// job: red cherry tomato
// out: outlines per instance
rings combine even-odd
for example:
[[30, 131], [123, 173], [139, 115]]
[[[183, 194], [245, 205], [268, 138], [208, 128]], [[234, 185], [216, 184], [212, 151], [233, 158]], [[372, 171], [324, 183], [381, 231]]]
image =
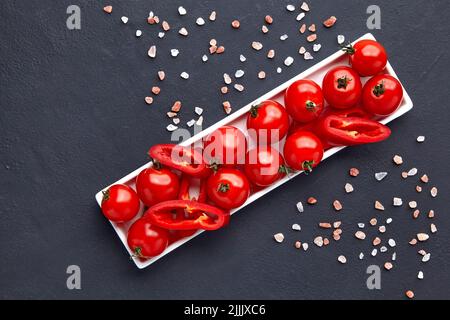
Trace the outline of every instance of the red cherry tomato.
[[359, 75], [363, 77], [376, 75], [382, 71], [385, 67], [387, 63], [387, 56], [385, 48], [378, 42], [373, 40], [363, 40], [359, 41], [353, 46], [349, 45], [343, 49], [349, 54], [349, 62], [352, 67]]
[[312, 121], [318, 118], [324, 109], [324, 98], [322, 90], [318, 84], [310, 80], [298, 80], [289, 86], [285, 93], [285, 101], [286, 109], [290, 116], [296, 121], [303, 123]]
[[323, 146], [319, 138], [311, 132], [305, 131], [298, 131], [287, 138], [284, 148], [284, 157], [286, 162], [289, 167], [295, 170], [302, 170], [308, 173], [322, 161], [324, 151]]
[[159, 255], [168, 247], [169, 237], [167, 230], [151, 225], [146, 218], [142, 218], [135, 221], [128, 231], [127, 242], [130, 249], [137, 258], [147, 259]]
[[248, 180], [242, 172], [236, 169], [228, 168], [220, 168], [217, 172], [210, 176], [207, 182], [207, 190], [209, 199], [214, 202], [217, 206], [228, 210], [239, 207], [245, 203], [250, 194], [250, 185]]
[[258, 105], [252, 107], [247, 119], [247, 129], [253, 129], [250, 136], [254, 135], [259, 145], [276, 143], [283, 139], [286, 135], [289, 128], [289, 117], [284, 107], [277, 102], [268, 100], [270, 101], [265, 101]]
[[214, 162], [230, 166], [234, 166], [238, 164], [245, 164], [245, 156], [247, 149], [247, 139], [243, 132], [232, 126], [223, 126], [214, 132], [205, 139], [204, 157], [208, 163]]
[[120, 223], [129, 221], [134, 218], [139, 211], [140, 207], [140, 203], [139, 198], [137, 194], [133, 189], [126, 185], [120, 184], [118, 185], [113, 185], [107, 190], [103, 192], [103, 197], [101, 207], [102, 211], [106, 218], [114, 222]]
[[363, 106], [366, 111], [379, 116], [386, 116], [394, 112], [398, 108], [402, 101], [403, 97], [403, 89], [399, 81], [395, 78], [389, 75], [377, 75], [369, 80], [365, 85], [363, 89]]
[[152, 206], [160, 202], [177, 199], [180, 185], [178, 176], [168, 169], [151, 167], [152, 168], [145, 169], [139, 174], [136, 180], [136, 187], [138, 195], [145, 205]]
[[249, 151], [246, 156], [246, 162], [244, 169], [245, 174], [250, 181], [257, 186], [264, 187], [269, 186], [284, 176], [287, 172], [283, 158], [279, 152], [273, 148], [264, 146], [260, 146]]
[[326, 101], [333, 107], [339, 109], [344, 109], [353, 107], [359, 102], [362, 90], [362, 84], [359, 75], [351, 68], [344, 66], [340, 66], [330, 70], [325, 76], [323, 80], [323, 93]]

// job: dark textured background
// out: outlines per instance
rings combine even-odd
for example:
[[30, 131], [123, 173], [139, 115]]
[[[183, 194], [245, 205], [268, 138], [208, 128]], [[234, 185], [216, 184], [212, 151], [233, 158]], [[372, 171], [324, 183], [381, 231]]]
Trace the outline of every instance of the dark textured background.
[[[232, 72], [241, 66], [247, 73], [243, 80], [246, 90], [243, 94], [233, 93], [227, 97], [238, 108], [337, 51], [335, 36], [342, 32], [350, 41], [366, 33], [367, 1], [311, 1], [312, 11], [305, 21], [318, 23], [322, 49], [314, 61], [304, 62], [296, 52], [302, 43], [294, 14], [285, 10], [286, 1], [183, 1], [189, 15], [180, 18], [176, 10], [182, 1], [15, 1], [0, 1], [0, 254], [0, 298], [146, 298], [153, 299], [170, 298], [303, 299], [324, 298], [403, 299], [405, 289], [413, 288], [418, 298], [450, 298], [449, 197], [449, 48], [448, 1], [377, 1], [382, 10], [382, 29], [373, 32], [390, 53], [390, 60], [413, 100], [416, 108], [390, 125], [394, 133], [388, 142], [345, 150], [326, 162], [313, 175], [299, 177], [239, 213], [228, 228], [214, 233], [204, 234], [144, 271], [136, 269], [110, 226], [102, 216], [93, 196], [98, 190], [146, 162], [146, 151], [150, 145], [168, 140], [166, 112], [176, 98], [183, 101], [182, 121], [191, 120], [193, 106], [205, 106], [206, 127], [222, 118], [220, 88], [223, 72]], [[360, 261], [356, 257], [362, 249], [369, 255], [370, 241], [358, 242], [353, 237], [357, 222], [367, 222], [373, 216], [394, 218], [384, 238], [394, 237], [397, 241], [397, 261], [392, 272], [383, 271], [382, 291], [369, 291], [365, 286], [367, 265], [374, 263], [382, 265], [390, 255], [383, 254]], [[429, 264], [422, 264], [415, 248], [408, 246], [407, 241], [420, 231], [429, 231], [429, 220], [423, 216], [414, 222], [407, 207], [393, 209], [389, 204], [393, 195], [418, 200], [421, 211], [435, 210], [439, 232], [421, 247], [433, 253]], [[344, 221], [344, 236], [339, 243], [320, 249], [312, 245], [313, 236], [319, 234], [317, 222], [338, 220]], [[432, 200], [427, 191], [417, 196], [414, 190], [416, 177], [403, 182], [399, 172], [414, 166], [429, 174], [433, 184], [439, 187], [439, 197]], [[145, 19], [150, 9], [169, 21], [175, 30], [185, 25], [191, 33], [184, 39], [172, 30], [161, 40], [156, 38], [158, 27], [146, 25]], [[82, 267], [82, 291], [69, 291], [66, 287], [66, 267], [72, 263]], [[168, 75], [154, 104], [148, 107], [142, 100], [156, 80], [156, 71], [162, 67]], [[82, 30], [70, 32], [66, 27], [66, 9], [69, 4], [79, 4], [82, 14]], [[212, 36], [227, 46], [225, 55], [211, 57], [206, 65], [200, 61]], [[274, 62], [250, 49], [249, 44], [258, 39], [278, 51]], [[351, 180], [356, 190], [352, 195], [344, 195], [343, 186], [349, 179], [347, 171], [352, 165], [361, 169], [360, 177]], [[300, 215], [296, 213], [295, 204], [311, 195], [319, 198], [319, 204]], [[259, 32], [265, 14], [271, 14], [276, 21], [267, 37]], [[196, 16], [207, 18], [213, 8], [218, 12], [218, 20], [201, 27], [195, 25]], [[295, 64], [278, 75], [274, 71], [289, 54], [296, 58]], [[332, 30], [326, 31], [319, 24], [333, 13], [340, 20]], [[297, 239], [310, 242], [309, 252], [296, 251], [291, 244]], [[338, 216], [329, 205], [335, 198], [340, 198], [346, 208]], [[403, 155], [406, 163], [402, 168], [393, 167], [391, 159], [395, 152]], [[150, 60], [146, 54], [149, 45], [156, 42], [159, 50], [157, 60]], [[391, 174], [381, 183], [375, 183], [372, 173], [387, 169]], [[381, 199], [388, 207], [384, 213], [374, 212], [374, 199]], [[271, 236], [277, 232], [285, 232], [286, 242], [278, 246]], [[267, 70], [268, 78], [264, 81], [256, 80], [255, 73], [261, 69]], [[230, 28], [230, 21], [237, 17], [243, 26], [237, 31]], [[182, 52], [177, 59], [170, 58], [169, 48], [179, 48]], [[113, 15], [102, 13], [103, 4], [114, 5]], [[349, 261], [341, 266], [335, 259], [340, 254], [345, 254]], [[301, 234], [289, 229], [296, 221], [303, 226]], [[189, 82], [178, 78], [182, 70], [190, 73]], [[426, 143], [418, 145], [415, 140], [418, 135], [426, 135]], [[418, 269], [425, 271], [425, 281], [416, 280]], [[134, 35], [136, 28], [144, 30], [143, 38], [136, 39]], [[249, 58], [243, 67], [239, 61], [240, 52]], [[127, 26], [119, 22], [122, 15], [131, 18]], [[291, 36], [284, 43], [278, 39], [283, 32]], [[368, 234], [371, 239], [376, 234], [373, 229]]]

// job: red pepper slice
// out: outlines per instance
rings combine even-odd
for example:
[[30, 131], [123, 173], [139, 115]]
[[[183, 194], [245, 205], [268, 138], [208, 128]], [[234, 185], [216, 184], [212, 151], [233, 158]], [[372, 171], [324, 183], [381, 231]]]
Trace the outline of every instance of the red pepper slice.
[[[144, 217], [149, 220], [151, 224], [170, 230], [186, 230], [201, 229], [210, 231], [219, 229], [228, 223], [230, 214], [216, 207], [207, 204], [189, 200], [174, 200], [162, 202], [150, 208], [145, 212]], [[180, 210], [193, 215], [193, 219], [186, 217], [185, 219], [173, 218], [174, 214], [179, 215]]]
[[199, 192], [198, 199], [194, 198], [191, 198], [190, 193], [189, 193], [192, 182], [192, 178], [188, 176], [184, 175], [183, 174], [181, 181], [179, 195], [179, 200], [195, 200], [202, 203], [205, 203], [207, 199], [206, 185], [206, 181], [202, 179], [200, 179]]
[[331, 115], [323, 119], [320, 124], [318, 130], [330, 145], [339, 146], [346, 146], [364, 144], [380, 142], [388, 138], [392, 131], [386, 126], [376, 121], [357, 117], [346, 117]]
[[191, 147], [184, 147], [173, 144], [159, 144], [150, 148], [149, 153], [150, 157], [165, 166], [178, 170], [187, 175], [194, 177], [204, 178], [209, 176], [212, 172], [203, 160], [202, 154]]

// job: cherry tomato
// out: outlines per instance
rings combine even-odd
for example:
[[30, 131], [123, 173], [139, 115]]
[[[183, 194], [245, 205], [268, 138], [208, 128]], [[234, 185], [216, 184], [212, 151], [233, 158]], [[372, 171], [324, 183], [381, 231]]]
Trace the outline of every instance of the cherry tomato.
[[245, 164], [245, 156], [247, 149], [247, 139], [243, 132], [232, 126], [223, 126], [214, 132], [205, 139], [204, 157], [208, 163], [214, 162], [230, 166], [234, 166], [238, 164]]
[[385, 67], [387, 63], [387, 56], [385, 48], [378, 42], [373, 40], [363, 40], [359, 41], [353, 46], [349, 45], [343, 49], [349, 54], [349, 62], [353, 69], [362, 77], [375, 75], [381, 72]]
[[239, 207], [245, 203], [250, 194], [250, 185], [246, 176], [240, 170], [225, 167], [220, 169], [214, 174], [210, 176], [207, 182], [207, 190], [209, 199], [214, 202], [218, 206], [227, 210]]
[[268, 100], [270, 101], [265, 101], [258, 105], [252, 107], [247, 119], [247, 129], [254, 129], [250, 136], [254, 135], [259, 145], [276, 143], [283, 139], [286, 135], [289, 127], [289, 117], [284, 107], [277, 102]]
[[120, 223], [129, 221], [134, 218], [139, 211], [140, 207], [140, 203], [139, 198], [137, 194], [133, 189], [126, 185], [120, 184], [111, 186], [108, 190], [103, 192], [103, 197], [101, 207], [102, 211], [106, 218], [114, 222]]
[[249, 151], [246, 156], [246, 162], [244, 169], [245, 174], [250, 181], [257, 186], [264, 187], [269, 186], [284, 176], [287, 172], [283, 158], [279, 152], [273, 148], [264, 146], [260, 146]]
[[319, 138], [311, 132], [305, 131], [298, 131], [287, 138], [284, 148], [284, 157], [286, 162], [289, 167], [295, 170], [302, 170], [308, 173], [322, 161], [324, 151], [323, 146]]
[[363, 106], [366, 111], [379, 116], [386, 116], [394, 112], [399, 106], [403, 98], [403, 89], [399, 81], [395, 78], [389, 75], [377, 75], [369, 80], [365, 85], [363, 89]]
[[168, 231], [159, 227], [153, 226], [149, 223], [147, 219], [142, 218], [135, 221], [128, 231], [127, 240], [128, 246], [135, 256], [141, 258], [145, 259], [157, 256], [163, 252], [167, 247], [169, 242], [169, 238]]
[[326, 101], [333, 107], [339, 109], [344, 109], [354, 107], [359, 101], [361, 96], [362, 86], [359, 75], [351, 68], [344, 66], [340, 66], [332, 69], [326, 74], [323, 80], [323, 93]]
[[324, 98], [322, 90], [318, 84], [311, 80], [298, 80], [289, 86], [285, 93], [285, 97], [284, 97], [287, 113], [296, 121], [303, 123], [312, 121], [318, 118], [324, 109]]
[[136, 187], [138, 196], [146, 206], [151, 206], [160, 202], [177, 199], [180, 185], [178, 176], [168, 169], [151, 167], [142, 171], [139, 174], [136, 180]]

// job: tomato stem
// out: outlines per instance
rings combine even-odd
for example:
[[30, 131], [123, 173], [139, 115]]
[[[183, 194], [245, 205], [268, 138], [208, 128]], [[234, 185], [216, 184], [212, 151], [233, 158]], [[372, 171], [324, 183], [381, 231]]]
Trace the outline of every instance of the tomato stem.
[[281, 165], [279, 168], [278, 172], [280, 173], [287, 174], [287, 175], [293, 172], [294, 171], [285, 165]]
[[317, 107], [317, 105], [312, 101], [308, 100], [306, 103], [306, 108], [308, 111], [315, 112]]
[[258, 115], [258, 108], [260, 107], [259, 103], [258, 105], [253, 105], [251, 108], [250, 113], [252, 118], [256, 118]]
[[352, 79], [348, 78], [346, 75], [342, 77], [337, 80], [338, 85], [337, 88], [339, 89], [343, 88], [346, 89], [350, 81], [351, 83]]
[[214, 161], [207, 167], [210, 168], [214, 173], [218, 171], [221, 165], [220, 164], [220, 163]]
[[373, 94], [377, 97], [378, 97], [385, 93], [385, 89], [384, 82], [383, 80], [381, 83], [376, 85], [373, 90]]
[[218, 191], [224, 193], [230, 190], [230, 187], [228, 183], [220, 183], [218, 187]]
[[352, 44], [351, 43], [347, 43], [349, 44], [345, 46], [343, 44], [342, 49], [343, 51], [350, 55], [353, 55], [355, 52], [355, 50]]
[[302, 169], [304, 170], [305, 174], [307, 174], [311, 173], [313, 168], [314, 162], [313, 160], [307, 160], [302, 163]]
[[102, 201], [102, 203], [108, 200], [109, 200], [110, 196], [110, 190], [108, 189], [103, 191], [102, 192], [103, 196]]

